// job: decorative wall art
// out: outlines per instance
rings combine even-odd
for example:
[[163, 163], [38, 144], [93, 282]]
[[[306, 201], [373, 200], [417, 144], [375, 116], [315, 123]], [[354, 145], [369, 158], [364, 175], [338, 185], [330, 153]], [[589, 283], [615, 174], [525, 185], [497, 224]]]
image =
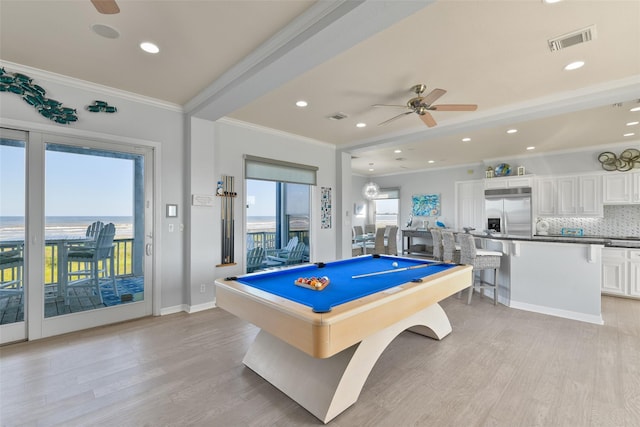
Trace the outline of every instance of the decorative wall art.
[[605, 171], [629, 171], [635, 168], [640, 168], [640, 150], [633, 148], [623, 150], [619, 157], [615, 154], [611, 152], [604, 152], [598, 155], [598, 160]]
[[366, 214], [366, 204], [362, 202], [356, 202], [354, 205], [354, 216], [357, 217], [364, 217]]
[[23, 100], [36, 109], [42, 116], [59, 124], [68, 124], [77, 121], [76, 109], [63, 106], [61, 102], [45, 97], [46, 92], [45, 89], [38, 85], [33, 83], [33, 79], [23, 74], [8, 72], [0, 66], [0, 92], [8, 92], [21, 96]]
[[321, 229], [330, 229], [332, 226], [332, 214], [331, 191], [331, 187], [321, 187]]
[[416, 195], [412, 196], [412, 216], [440, 216], [440, 194], [432, 194], [430, 195]]
[[97, 100], [91, 105], [86, 106], [87, 111], [91, 112], [95, 112], [116, 113], [118, 109], [114, 106], [110, 106], [107, 102]]

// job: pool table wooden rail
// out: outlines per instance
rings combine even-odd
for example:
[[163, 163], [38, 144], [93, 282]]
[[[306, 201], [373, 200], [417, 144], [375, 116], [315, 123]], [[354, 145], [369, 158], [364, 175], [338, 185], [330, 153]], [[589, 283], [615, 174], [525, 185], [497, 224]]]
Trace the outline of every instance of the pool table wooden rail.
[[456, 266], [450, 269], [434, 274], [422, 277], [423, 281], [418, 283], [410, 282], [338, 306], [326, 313], [314, 313], [310, 307], [231, 280], [220, 279], [216, 280], [216, 305], [221, 308], [255, 325], [292, 346], [315, 358], [328, 358], [351, 346], [360, 342], [369, 335], [388, 327], [470, 286], [472, 277], [472, 266]]

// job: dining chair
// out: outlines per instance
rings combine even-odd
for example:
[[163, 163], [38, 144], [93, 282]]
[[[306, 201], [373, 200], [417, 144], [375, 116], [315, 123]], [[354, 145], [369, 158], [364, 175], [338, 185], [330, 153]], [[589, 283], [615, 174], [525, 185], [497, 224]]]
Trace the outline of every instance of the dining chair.
[[22, 295], [23, 293], [24, 256], [23, 251], [23, 245], [20, 244], [11, 249], [0, 252], [0, 298], [9, 298], [16, 295]]
[[460, 250], [456, 248], [455, 239], [453, 232], [449, 231], [442, 231], [443, 253], [443, 260], [448, 262], [452, 262], [457, 264], [460, 263]]
[[[67, 258], [67, 274], [65, 290], [65, 305], [70, 305], [71, 291], [80, 288], [88, 288], [94, 291], [103, 304], [103, 299], [100, 290], [100, 281], [101, 277], [110, 279], [115, 295], [119, 295], [115, 281], [114, 250], [113, 240], [115, 235], [115, 227], [113, 223], [109, 223], [100, 230], [94, 247], [72, 247], [68, 249]], [[107, 262], [110, 270], [107, 273]]]
[[375, 224], [365, 224], [364, 228], [364, 232], [367, 234], [374, 234], [376, 229], [375, 226]]
[[[459, 234], [460, 251], [461, 255], [459, 263], [473, 266], [473, 280], [469, 291], [467, 304], [471, 303], [474, 288], [479, 290], [482, 298], [485, 289], [493, 289], [493, 293], [494, 305], [497, 305], [498, 299], [498, 285], [497, 281], [500, 265], [502, 252], [477, 249], [475, 245], [475, 237], [469, 234]], [[493, 270], [494, 274], [494, 278], [493, 283], [484, 281], [481, 276], [483, 270]], [[479, 273], [479, 280], [476, 280], [476, 273]]]
[[393, 255], [397, 255], [398, 250], [397, 249], [397, 238], [398, 226], [390, 226], [388, 229], [388, 233], [386, 237], [386, 254]]
[[364, 234], [363, 229], [363, 227], [361, 226], [355, 225], [357, 226], [353, 226], [353, 231], [356, 237], [357, 236], [361, 236]]
[[432, 236], [433, 246], [433, 259], [439, 261], [443, 261], [443, 244], [442, 231], [438, 229], [431, 229], [430, 232]]
[[374, 254], [385, 254], [388, 252], [386, 251], [385, 238], [386, 228], [381, 228], [376, 229], [376, 232], [374, 244], [373, 248], [374, 250]]

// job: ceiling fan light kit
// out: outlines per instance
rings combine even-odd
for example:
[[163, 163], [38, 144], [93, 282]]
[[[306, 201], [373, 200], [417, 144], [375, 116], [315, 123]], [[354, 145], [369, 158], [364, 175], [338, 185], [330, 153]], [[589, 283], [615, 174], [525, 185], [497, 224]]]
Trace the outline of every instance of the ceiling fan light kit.
[[424, 124], [429, 127], [435, 127], [437, 123], [429, 111], [475, 111], [478, 105], [472, 104], [446, 104], [432, 105], [435, 101], [444, 95], [448, 91], [438, 88], [434, 89], [425, 96], [421, 96], [427, 88], [425, 84], [417, 84], [411, 87], [410, 91], [417, 95], [406, 102], [406, 106], [398, 105], [378, 104], [374, 104], [373, 107], [395, 107], [408, 108], [409, 110], [380, 123], [378, 126], [383, 126], [404, 116], [414, 113], [419, 115]]

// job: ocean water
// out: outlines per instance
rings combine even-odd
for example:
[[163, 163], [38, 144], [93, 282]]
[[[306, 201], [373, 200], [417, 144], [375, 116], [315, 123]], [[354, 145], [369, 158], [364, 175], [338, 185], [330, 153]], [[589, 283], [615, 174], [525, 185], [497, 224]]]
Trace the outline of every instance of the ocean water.
[[[48, 216], [45, 220], [45, 238], [50, 240], [84, 236], [88, 225], [97, 220], [107, 223], [112, 222], [116, 227], [116, 238], [133, 238], [133, 217], [123, 216]], [[25, 232], [25, 218], [13, 216], [0, 216], [0, 241], [7, 241], [24, 240]], [[247, 220], [247, 232], [276, 231], [276, 221], [274, 216], [249, 216]], [[291, 217], [291, 230], [307, 230], [309, 226], [308, 219], [301, 217]]]
[[[99, 220], [105, 223], [114, 223], [116, 230], [116, 238], [133, 238], [133, 217], [127, 216], [47, 216], [45, 219], [45, 239], [51, 240], [85, 236], [87, 227], [94, 221]], [[24, 240], [25, 236], [25, 218], [14, 216], [0, 216], [0, 241], [5, 241]]]

